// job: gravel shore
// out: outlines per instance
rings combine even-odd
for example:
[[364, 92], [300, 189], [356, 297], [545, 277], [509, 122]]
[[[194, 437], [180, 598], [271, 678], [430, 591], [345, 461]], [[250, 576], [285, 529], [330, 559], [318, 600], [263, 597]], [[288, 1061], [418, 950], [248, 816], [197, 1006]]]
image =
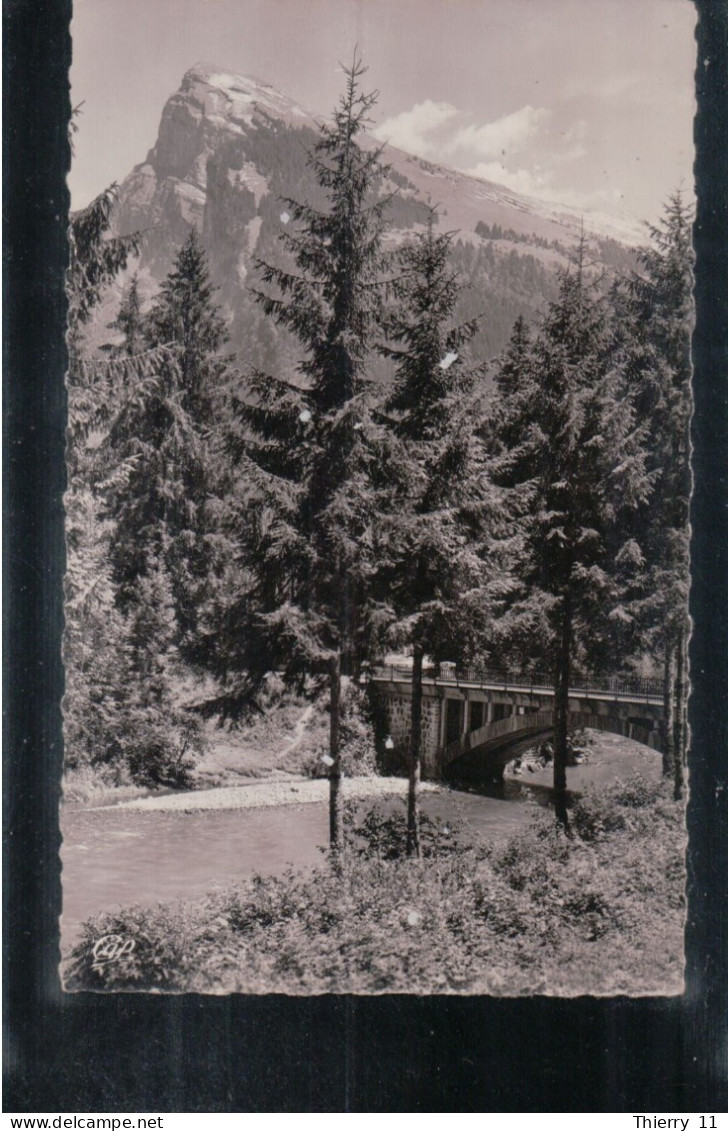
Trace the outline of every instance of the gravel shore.
[[[226, 810], [285, 806], [327, 801], [329, 794], [329, 783], [327, 779], [271, 780], [247, 784], [143, 798], [98, 808], [157, 811], [177, 811], [190, 812], [206, 810]], [[346, 800], [388, 796], [406, 796], [407, 780], [403, 778], [378, 778], [359, 777], [343, 779], [343, 793]], [[437, 793], [445, 788], [429, 781], [419, 784], [422, 792]]]
[[[239, 784], [138, 798], [109, 805], [91, 806], [97, 810], [120, 810], [195, 812], [199, 811], [268, 808], [328, 801], [329, 783], [327, 779], [311, 779], [287, 775], [283, 777], [252, 780]], [[580, 791], [589, 785], [599, 787], [610, 784], [619, 777], [625, 778], [635, 771], [653, 778], [661, 774], [661, 756], [652, 750], [619, 736], [596, 732], [585, 764], [568, 768], [569, 789]], [[391, 777], [347, 777], [343, 779], [344, 799], [360, 799], [393, 796], [406, 797], [408, 779]], [[507, 778], [520, 784], [550, 787], [554, 769], [549, 765], [518, 776], [507, 774]], [[420, 791], [427, 793], [448, 792], [448, 787], [428, 781], [420, 783]]]

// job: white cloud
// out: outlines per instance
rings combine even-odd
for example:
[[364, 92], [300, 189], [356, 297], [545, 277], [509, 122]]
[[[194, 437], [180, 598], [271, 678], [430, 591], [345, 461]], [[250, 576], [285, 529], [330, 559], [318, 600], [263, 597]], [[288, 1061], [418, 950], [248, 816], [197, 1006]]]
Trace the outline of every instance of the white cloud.
[[386, 141], [408, 152], [437, 161], [445, 161], [469, 174], [501, 185], [517, 193], [576, 210], [620, 212], [625, 200], [623, 192], [612, 183], [588, 191], [578, 191], [573, 185], [573, 170], [589, 153], [589, 127], [583, 118], [557, 124], [551, 110], [527, 104], [490, 122], [478, 124], [449, 102], [437, 102], [428, 99], [382, 122], [373, 132], [380, 141]]
[[585, 146], [577, 144], [560, 152], [553, 153], [553, 161], [562, 164], [569, 163], [587, 156], [589, 152]]
[[562, 134], [564, 143], [571, 143], [582, 142], [587, 136], [588, 130], [586, 121], [583, 119], [578, 119], [571, 124]]
[[[388, 142], [410, 153], [439, 160], [450, 160], [458, 168], [466, 169], [475, 162], [507, 160], [534, 145], [538, 148], [546, 144], [545, 128], [551, 117], [551, 110], [528, 104], [491, 122], [480, 124], [468, 122], [465, 114], [450, 103], [428, 99], [382, 122], [373, 132], [378, 140]], [[561, 149], [569, 142], [575, 157], [581, 155], [578, 147], [581, 137], [580, 122], [575, 129], [567, 131], [561, 142]]]
[[550, 112], [545, 108], [535, 108], [529, 104], [490, 123], [480, 126], [470, 124], [459, 129], [448, 142], [448, 152], [454, 152], [461, 149], [469, 150], [473, 156], [492, 160], [504, 155], [520, 151], [536, 136], [550, 116]]
[[556, 181], [551, 171], [539, 166], [532, 170], [521, 168], [514, 171], [507, 169], [501, 161], [485, 163], [481, 162], [474, 168], [467, 170], [470, 174], [501, 185], [515, 192], [541, 200], [546, 204], [588, 214], [605, 234], [614, 234], [616, 238], [635, 243], [643, 242], [644, 234], [642, 225], [624, 209], [625, 195], [617, 186], [611, 186], [590, 191], [579, 191]]
[[588, 149], [584, 143], [587, 137], [587, 124], [582, 118], [573, 123], [559, 134], [556, 145], [552, 149], [552, 161], [562, 164], [577, 160], [588, 155]]
[[531, 196], [546, 196], [551, 184], [551, 175], [541, 167], [537, 167], [533, 170], [522, 168], [510, 171], [500, 160], [490, 162], [480, 162], [474, 167], [467, 170], [469, 174], [486, 180], [495, 182], [511, 189], [516, 192]]
[[423, 102], [415, 104], [412, 109], [387, 119], [372, 131], [377, 140], [388, 142], [408, 152], [426, 157], [441, 150], [429, 136], [460, 113], [452, 104], [445, 102], [435, 102], [428, 99]]

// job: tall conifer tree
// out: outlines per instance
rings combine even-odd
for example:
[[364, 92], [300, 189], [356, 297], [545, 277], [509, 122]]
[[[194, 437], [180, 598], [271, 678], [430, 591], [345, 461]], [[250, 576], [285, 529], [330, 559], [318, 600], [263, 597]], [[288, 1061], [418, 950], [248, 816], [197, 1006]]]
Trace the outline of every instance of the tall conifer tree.
[[66, 767], [71, 769], [90, 763], [106, 765], [121, 761], [134, 717], [131, 663], [124, 621], [117, 610], [108, 559], [109, 524], [100, 520], [95, 448], [88, 443], [90, 435], [104, 425], [112, 411], [115, 375], [107, 364], [97, 364], [85, 356], [84, 331], [105, 291], [140, 246], [139, 236], [112, 238], [109, 234], [117, 192], [114, 184], [71, 219], [69, 234], [70, 263], [67, 278], [69, 366], [67, 376], [68, 402], [67, 452], [68, 489], [65, 498], [66, 524], [66, 550], [64, 659], [66, 672], [66, 689], [64, 701], [64, 738]]
[[264, 312], [291, 332], [303, 348], [297, 381], [255, 373], [238, 399], [239, 435], [234, 444], [240, 470], [255, 493], [243, 523], [244, 562], [252, 583], [228, 614], [228, 621], [239, 642], [236, 654], [227, 658], [225, 671], [231, 688], [225, 706], [253, 701], [267, 671], [280, 670], [288, 682], [302, 686], [310, 675], [328, 682], [330, 709], [329, 775], [330, 779], [330, 842], [337, 850], [343, 844], [339, 721], [342, 675], [356, 676], [361, 662], [368, 580], [372, 568], [371, 535], [374, 501], [371, 485], [375, 471], [378, 431], [371, 418], [367, 360], [378, 330], [384, 201], [377, 196], [382, 173], [380, 151], [363, 145], [361, 137], [377, 95], [361, 93], [360, 82], [365, 69], [357, 58], [346, 72], [346, 90], [330, 124], [324, 125], [310, 156], [310, 166], [327, 202], [321, 209], [292, 199], [283, 202], [281, 239], [294, 264], [291, 270], [259, 262], [263, 288], [255, 295]]
[[157, 368], [156, 379], [136, 389], [115, 422], [110, 439], [116, 460], [126, 460], [130, 471], [124, 485], [110, 492], [111, 508], [117, 523], [110, 551], [123, 608], [140, 578], [147, 574], [150, 563], [166, 571], [172, 593], [177, 624], [176, 643], [185, 658], [201, 662], [206, 659], [205, 639], [200, 630], [200, 615], [206, 604], [211, 579], [216, 570], [217, 530], [214, 501], [221, 494], [223, 469], [215, 443], [214, 428], [226, 363], [218, 354], [226, 338], [225, 325], [216, 308], [205, 257], [195, 232], [191, 231], [144, 322], [145, 340], [150, 347], [168, 347]]
[[529, 584], [522, 564], [527, 558], [528, 521], [534, 510], [536, 482], [541, 468], [539, 420], [539, 370], [536, 357], [536, 344], [523, 318], [519, 317], [514, 324], [509, 344], [494, 372], [495, 391], [489, 419], [481, 426], [488, 451], [488, 476], [500, 494], [502, 521], [488, 547], [493, 572], [497, 577], [494, 598], [494, 619], [491, 636], [496, 666], [502, 671], [541, 672], [549, 666], [551, 631], [544, 603], [527, 599]]
[[425, 233], [403, 247], [397, 258], [398, 274], [393, 286], [396, 304], [386, 323], [390, 343], [381, 351], [395, 363], [394, 383], [382, 411], [396, 442], [389, 458], [396, 471], [391, 490], [383, 496], [384, 513], [380, 521], [380, 560], [377, 572], [392, 633], [398, 644], [413, 647], [409, 765], [407, 852], [419, 856], [419, 816], [418, 789], [421, 772], [421, 745], [423, 658], [428, 655], [438, 664], [458, 646], [461, 621], [457, 612], [466, 592], [478, 588], [482, 562], [475, 552], [479, 506], [477, 464], [472, 457], [472, 414], [466, 411], [476, 376], [461, 353], [477, 328], [473, 321], [458, 325], [453, 316], [461, 286], [447, 262], [452, 235], [434, 233], [435, 214], [431, 212]]
[[654, 636], [664, 656], [664, 708], [663, 753], [665, 773], [674, 775], [676, 797], [683, 795], [685, 746], [686, 657], [688, 629], [689, 542], [688, 521], [691, 484], [689, 467], [691, 398], [690, 389], [691, 366], [690, 347], [693, 322], [692, 279], [692, 214], [678, 191], [668, 200], [661, 223], [650, 227], [650, 245], [641, 251], [639, 272], [632, 278], [628, 303], [624, 309], [627, 326], [622, 356], [626, 374], [634, 390], [639, 411], [649, 427], [646, 462], [656, 482], [649, 509], [640, 516], [645, 535], [647, 567], [641, 608], [643, 628]]
[[146, 682], [149, 659], [164, 650], [164, 643], [148, 637], [142, 650], [129, 619], [118, 610], [108, 551], [114, 528], [105, 512], [105, 497], [110, 482], [122, 493], [128, 483], [129, 465], [112, 460], [107, 440], [134, 389], [139, 390], [155, 380], [156, 368], [171, 356], [166, 346], [134, 350], [127, 337], [125, 348], [104, 359], [89, 357], [84, 347], [84, 330], [108, 285], [127, 265], [130, 256], [140, 250], [141, 234], [111, 238], [109, 232], [117, 192], [113, 186], [71, 219], [70, 237], [71, 259], [67, 280], [69, 365], [67, 382], [69, 394], [68, 459], [69, 489], [66, 495], [67, 557], [64, 652], [67, 675], [66, 697], [64, 702], [66, 761], [70, 769], [91, 762], [122, 780], [127, 772], [136, 780], [178, 782], [185, 777], [185, 754], [196, 741], [196, 728], [173, 707], [167, 686], [158, 683], [153, 703]]
[[522, 556], [518, 568], [525, 587], [521, 607], [536, 606], [546, 614], [551, 632], [550, 651], [555, 680], [554, 719], [554, 792], [557, 820], [567, 825], [566, 788], [568, 701], [577, 644], [587, 638], [589, 621], [597, 607], [618, 599], [613, 583], [613, 566], [623, 510], [635, 510], [649, 495], [650, 479], [645, 466], [644, 435], [618, 369], [614, 365], [604, 304], [585, 277], [583, 240], [574, 263], [561, 277], [559, 298], [551, 306], [533, 349], [534, 373], [537, 383], [528, 461], [532, 495], [531, 512], [522, 516]]

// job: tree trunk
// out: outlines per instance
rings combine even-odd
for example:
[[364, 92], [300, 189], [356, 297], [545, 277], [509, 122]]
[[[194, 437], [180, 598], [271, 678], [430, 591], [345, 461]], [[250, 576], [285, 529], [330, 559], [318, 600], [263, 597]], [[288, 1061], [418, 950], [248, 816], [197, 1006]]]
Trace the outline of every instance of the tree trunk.
[[674, 643], [671, 636], [666, 643], [663, 682], [663, 717], [660, 724], [661, 732], [662, 760], [663, 775], [673, 778], [674, 774], [675, 759], [674, 742]]
[[343, 801], [341, 787], [340, 741], [340, 703], [341, 681], [341, 657], [338, 650], [330, 661], [330, 720], [329, 753], [331, 760], [329, 776], [330, 785], [329, 802], [330, 848], [339, 854], [343, 848]]
[[568, 829], [568, 818], [566, 792], [567, 743], [568, 739], [568, 707], [570, 676], [571, 630], [572, 613], [571, 604], [571, 594], [567, 589], [562, 599], [561, 635], [558, 658], [554, 699], [554, 766], [553, 773], [554, 805], [557, 822]]
[[682, 627], [678, 634], [676, 649], [675, 705], [674, 740], [674, 800], [682, 800], [684, 793], [685, 772], [686, 760], [686, 701], [687, 693], [686, 670], [686, 633]]
[[421, 773], [421, 743], [423, 648], [419, 645], [415, 645], [414, 650], [412, 674], [412, 692], [409, 772], [406, 852], [408, 856], [420, 857], [419, 804], [419, 785]]

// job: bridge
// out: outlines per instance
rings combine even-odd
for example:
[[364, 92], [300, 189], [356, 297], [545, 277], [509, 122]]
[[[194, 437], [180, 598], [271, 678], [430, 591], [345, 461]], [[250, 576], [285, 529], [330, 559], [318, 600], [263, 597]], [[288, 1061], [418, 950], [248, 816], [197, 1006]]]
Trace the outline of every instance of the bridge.
[[[492, 778], [502, 775], [504, 765], [526, 749], [547, 740], [553, 733], [554, 680], [544, 675], [502, 674], [479, 669], [457, 670], [453, 664], [443, 664], [427, 672], [423, 681], [422, 722], [422, 768], [425, 777]], [[577, 680], [569, 692], [569, 725], [572, 729], [589, 728], [620, 734], [657, 749], [663, 706], [661, 680], [611, 678]], [[375, 666], [370, 675], [385, 713], [389, 732], [396, 747], [405, 748], [410, 738], [412, 668], [405, 664]]]

